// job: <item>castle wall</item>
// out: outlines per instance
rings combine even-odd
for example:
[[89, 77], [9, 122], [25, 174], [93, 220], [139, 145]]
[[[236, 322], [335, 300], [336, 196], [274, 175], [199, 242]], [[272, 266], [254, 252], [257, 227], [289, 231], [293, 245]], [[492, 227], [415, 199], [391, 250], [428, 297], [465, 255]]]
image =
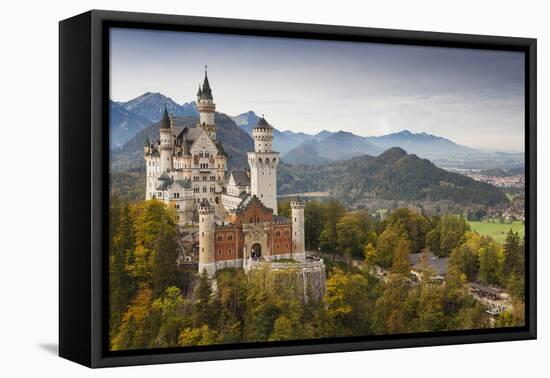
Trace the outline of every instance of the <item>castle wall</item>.
[[286, 256], [281, 258], [289, 258], [292, 250], [292, 228], [290, 224], [283, 224], [279, 225], [273, 225], [271, 232], [272, 238], [272, 255], [284, 255]]
[[236, 227], [226, 227], [222, 228], [216, 228], [215, 233], [215, 261], [225, 261], [229, 260], [242, 259], [242, 242], [241, 229]]
[[326, 290], [326, 269], [323, 260], [318, 260], [299, 263], [279, 263], [276, 261], [271, 262], [259, 261], [248, 261], [244, 268], [249, 274], [253, 274], [262, 269], [269, 269], [276, 278], [277, 282], [283, 282], [286, 286], [286, 282], [293, 282], [292, 287], [295, 287], [297, 297], [304, 302], [319, 302], [323, 297]]

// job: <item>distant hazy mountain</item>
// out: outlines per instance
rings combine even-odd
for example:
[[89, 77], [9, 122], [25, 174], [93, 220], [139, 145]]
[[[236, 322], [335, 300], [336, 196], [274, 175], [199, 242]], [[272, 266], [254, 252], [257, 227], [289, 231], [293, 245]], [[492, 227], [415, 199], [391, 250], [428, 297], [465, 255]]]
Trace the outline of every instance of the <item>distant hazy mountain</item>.
[[508, 200], [502, 191], [495, 187], [458, 174], [449, 172], [437, 167], [427, 159], [422, 159], [399, 148], [391, 148], [376, 157], [365, 155], [324, 165], [311, 166], [280, 164], [278, 178], [279, 194], [324, 191], [328, 191], [333, 196], [348, 204], [368, 198], [392, 200], [427, 201], [450, 201], [463, 204], [473, 203], [487, 205], [504, 203]]
[[392, 147], [399, 147], [405, 150], [409, 153], [425, 156], [429, 154], [465, 154], [479, 152], [474, 149], [456, 144], [450, 140], [445, 138], [425, 133], [413, 133], [407, 130], [404, 130], [399, 132], [377, 137], [366, 137], [369, 141], [385, 150]]
[[111, 149], [120, 147], [123, 145], [142, 129], [150, 125], [150, 121], [139, 116], [127, 110], [121, 105], [111, 100], [109, 104], [110, 126], [110, 139]]
[[240, 127], [244, 130], [251, 136], [252, 136], [252, 129], [257, 123], [260, 118], [258, 115], [257, 115], [252, 111], [248, 111], [237, 116], [231, 117], [235, 124]]
[[[228, 165], [229, 170], [248, 168], [247, 151], [252, 151], [254, 148], [253, 139], [248, 135], [234, 123], [230, 117], [225, 114], [216, 112], [215, 117], [215, 121], [217, 125], [217, 138], [222, 144], [225, 151], [229, 157]], [[113, 171], [143, 171], [145, 167], [143, 152], [144, 140], [148, 137], [151, 141], [157, 138], [159, 134], [160, 122], [157, 122], [152, 125], [143, 129], [132, 138], [121, 148], [111, 152], [111, 167]], [[196, 117], [184, 116], [178, 116], [174, 118], [174, 123], [177, 128], [185, 126], [192, 127], [196, 127], [198, 120]]]
[[315, 140], [309, 140], [304, 142], [298, 147], [293, 149], [285, 155], [282, 159], [285, 163], [297, 165], [303, 164], [308, 165], [318, 165], [325, 164], [329, 162], [326, 158], [320, 156], [319, 147], [319, 143]]
[[143, 118], [148, 120], [152, 123], [159, 121], [161, 118], [164, 107], [166, 105], [170, 114], [177, 116], [191, 116], [198, 117], [198, 111], [195, 102], [191, 102], [180, 105], [178, 104], [170, 98], [160, 93], [148, 92], [127, 102], [119, 102], [119, 104], [129, 111]]
[[366, 155], [378, 155], [384, 150], [370, 142], [367, 138], [361, 137], [349, 132], [340, 131], [321, 138], [319, 142], [314, 138], [310, 140], [306, 140], [283, 156], [283, 161], [290, 164], [295, 164], [316, 165], [323, 164], [327, 161], [345, 160], [355, 156]]
[[329, 136], [333, 135], [335, 133], [325, 130], [322, 131], [314, 135], [313, 138], [318, 141], [320, 141], [324, 139]]

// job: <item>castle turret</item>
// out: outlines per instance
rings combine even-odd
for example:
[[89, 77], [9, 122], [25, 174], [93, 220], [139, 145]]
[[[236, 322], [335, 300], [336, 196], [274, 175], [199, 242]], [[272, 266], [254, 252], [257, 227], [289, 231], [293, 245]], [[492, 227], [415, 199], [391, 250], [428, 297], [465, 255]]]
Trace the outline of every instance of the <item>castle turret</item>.
[[255, 148], [254, 152], [248, 152], [248, 162], [250, 167], [251, 181], [251, 194], [257, 196], [265, 206], [272, 209], [276, 216], [278, 212], [277, 205], [277, 187], [276, 183], [277, 175], [277, 168], [279, 161], [279, 153], [272, 150], [273, 134], [274, 128], [262, 117], [257, 124], [252, 130]]
[[172, 168], [172, 156], [174, 149], [173, 141], [172, 122], [167, 110], [166, 105], [165, 107], [161, 121], [160, 130], [160, 165], [161, 173], [165, 172]]
[[199, 84], [199, 89], [197, 93], [197, 98], [198, 108], [200, 115], [199, 126], [203, 128], [208, 134], [212, 140], [216, 141], [216, 127], [214, 119], [215, 111], [215, 104], [213, 100], [212, 91], [208, 80], [207, 71], [205, 67], [205, 76], [202, 88]]
[[147, 136], [144, 141], [144, 154], [146, 155], [150, 153], [151, 147], [151, 143], [149, 138]]
[[205, 269], [210, 276], [213, 276], [216, 270], [215, 255], [214, 247], [215, 249], [214, 239], [215, 235], [214, 208], [207, 202], [202, 202], [199, 207], [199, 262], [198, 269], [200, 274]]
[[290, 202], [292, 221], [292, 257], [296, 260], [301, 261], [305, 261], [305, 246], [304, 223], [304, 209], [305, 205], [303, 201], [301, 201], [299, 197], [298, 197]]

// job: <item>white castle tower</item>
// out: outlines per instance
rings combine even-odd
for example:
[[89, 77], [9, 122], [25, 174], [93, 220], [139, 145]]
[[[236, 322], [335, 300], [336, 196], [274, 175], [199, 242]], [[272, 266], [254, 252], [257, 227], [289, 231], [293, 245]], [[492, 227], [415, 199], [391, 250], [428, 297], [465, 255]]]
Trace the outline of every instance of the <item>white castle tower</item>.
[[198, 268], [200, 274], [205, 269], [210, 276], [213, 276], [216, 270], [215, 255], [214, 256], [215, 246], [214, 242], [215, 240], [215, 229], [214, 208], [206, 201], [199, 206], [199, 252], [199, 263]]
[[172, 169], [172, 157], [174, 149], [173, 141], [173, 137], [172, 122], [167, 110], [166, 105], [165, 107], [161, 121], [160, 132], [160, 172], [161, 174], [171, 169]]
[[301, 201], [299, 197], [298, 197], [290, 202], [292, 222], [292, 257], [296, 260], [301, 261], [305, 261], [305, 254], [304, 215], [304, 209], [305, 205], [303, 201]]
[[273, 127], [262, 117], [252, 131], [254, 142], [254, 152], [248, 152], [248, 161], [250, 168], [251, 194], [257, 196], [265, 206], [273, 210], [273, 214], [277, 215], [277, 168], [279, 161], [279, 153], [272, 150], [273, 134]]
[[204, 129], [212, 140], [216, 142], [216, 127], [214, 119], [215, 111], [215, 104], [213, 101], [212, 91], [208, 80], [207, 71], [205, 65], [205, 76], [202, 89], [200, 85], [197, 93], [197, 99], [199, 114], [200, 112], [199, 126]]

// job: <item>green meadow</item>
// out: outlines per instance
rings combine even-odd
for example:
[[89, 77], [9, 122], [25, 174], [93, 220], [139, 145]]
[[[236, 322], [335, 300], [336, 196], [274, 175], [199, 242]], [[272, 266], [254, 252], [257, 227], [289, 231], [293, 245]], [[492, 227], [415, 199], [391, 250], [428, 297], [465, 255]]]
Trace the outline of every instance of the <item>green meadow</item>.
[[525, 233], [525, 228], [524, 224], [520, 221], [515, 221], [511, 223], [500, 223], [497, 221], [494, 223], [487, 221], [470, 221], [469, 223], [472, 229], [473, 230], [481, 234], [490, 236], [498, 242], [500, 243], [504, 243], [506, 237], [506, 233], [511, 229], [515, 232], [518, 232], [520, 237], [523, 238]]

